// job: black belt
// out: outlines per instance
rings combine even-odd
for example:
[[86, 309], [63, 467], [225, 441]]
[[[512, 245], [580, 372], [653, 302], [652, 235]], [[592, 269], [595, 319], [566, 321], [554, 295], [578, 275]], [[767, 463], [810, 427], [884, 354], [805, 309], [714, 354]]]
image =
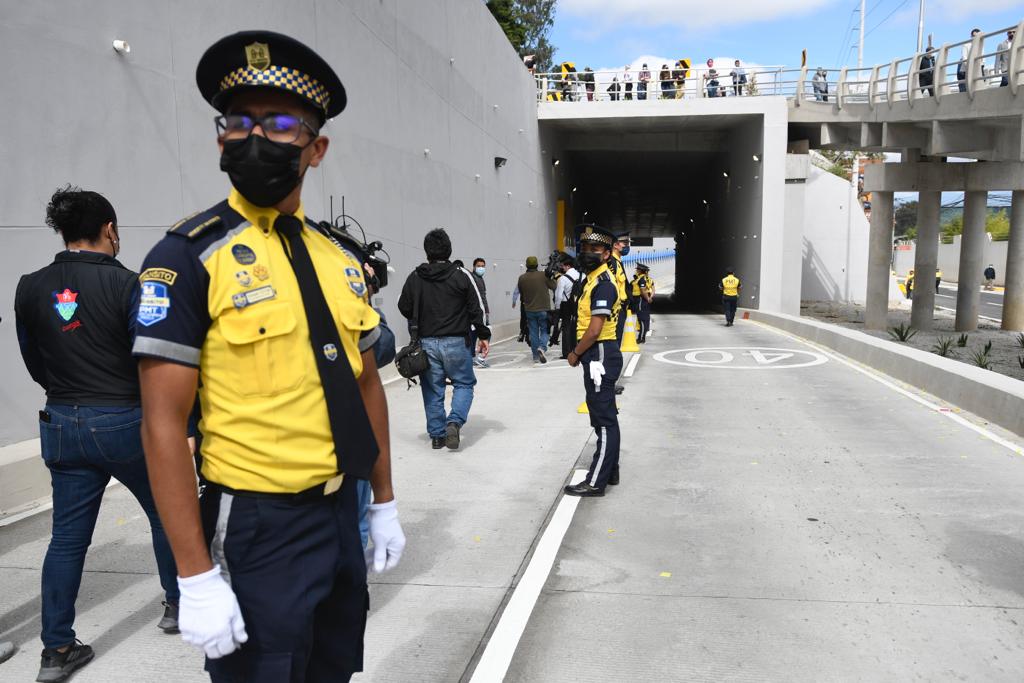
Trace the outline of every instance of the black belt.
[[223, 492], [234, 496], [263, 499], [277, 500], [295, 503], [309, 503], [319, 501], [340, 491], [345, 475], [340, 474], [324, 482], [299, 492], [269, 492], [238, 490], [213, 482], [206, 482], [207, 485]]

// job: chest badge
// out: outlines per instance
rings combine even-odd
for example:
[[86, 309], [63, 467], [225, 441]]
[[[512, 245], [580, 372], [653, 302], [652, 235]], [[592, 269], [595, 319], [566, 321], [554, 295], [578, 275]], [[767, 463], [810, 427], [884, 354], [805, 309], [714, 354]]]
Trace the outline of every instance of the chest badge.
[[255, 264], [252, 269], [252, 273], [258, 280], [263, 281], [267, 280], [269, 277], [269, 271], [267, 267], [261, 264]]
[[54, 292], [53, 294], [56, 300], [54, 307], [57, 313], [65, 322], [69, 322], [74, 315], [78, 306], [77, 299], [78, 293], [67, 288], [61, 292]]
[[358, 269], [353, 267], [346, 267], [344, 272], [351, 290], [360, 298], [364, 296], [366, 292], [366, 286], [363, 280], [362, 272]]
[[256, 259], [256, 255], [252, 248], [243, 244], [236, 244], [231, 250], [233, 256], [238, 263], [244, 265], [249, 265], [255, 263]]
[[329, 361], [335, 361], [338, 357], [338, 351], [336, 345], [332, 343], [328, 343], [323, 346], [323, 352], [325, 357]]
[[236, 279], [241, 286], [245, 287], [249, 287], [253, 281], [252, 277], [247, 270], [242, 270], [235, 273]]

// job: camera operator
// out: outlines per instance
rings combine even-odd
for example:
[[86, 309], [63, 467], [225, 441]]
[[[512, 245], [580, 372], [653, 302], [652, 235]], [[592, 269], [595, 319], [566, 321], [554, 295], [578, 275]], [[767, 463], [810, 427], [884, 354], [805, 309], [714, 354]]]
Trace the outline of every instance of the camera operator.
[[554, 299], [562, 331], [561, 348], [560, 358], [566, 359], [575, 342], [575, 331], [571, 323], [573, 315], [574, 290], [580, 278], [580, 274], [574, 266], [575, 260], [567, 254], [561, 253], [557, 266], [561, 275], [556, 282], [556, 288], [554, 294]]

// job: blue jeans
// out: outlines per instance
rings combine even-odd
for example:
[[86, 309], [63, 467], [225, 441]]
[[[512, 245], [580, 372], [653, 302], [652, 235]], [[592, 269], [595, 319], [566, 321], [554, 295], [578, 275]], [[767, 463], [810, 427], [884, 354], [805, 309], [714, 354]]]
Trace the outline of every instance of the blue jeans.
[[[461, 426], [466, 423], [473, 398], [473, 393], [476, 380], [472, 365], [472, 358], [467, 349], [465, 337], [426, 337], [421, 340], [421, 344], [430, 361], [430, 368], [420, 376], [420, 383], [426, 416], [428, 434], [433, 438], [444, 437], [447, 423], [455, 423]], [[445, 404], [445, 378], [450, 378], [454, 389], [450, 413], [446, 413]]]
[[174, 559], [155, 506], [150, 488], [141, 440], [141, 409], [137, 407], [81, 407], [58, 405], [46, 405], [49, 422], [40, 419], [42, 458], [50, 471], [53, 494], [52, 536], [42, 568], [42, 640], [46, 648], [58, 648], [74, 642], [76, 635], [73, 627], [76, 601], [80, 586], [86, 553], [90, 544], [105, 488], [112, 476], [132, 492], [149, 518], [153, 546], [161, 583], [168, 602], [177, 603], [179, 596]]
[[527, 311], [526, 313], [530, 336], [530, 342], [534, 360], [537, 359], [539, 352], [547, 349], [549, 340], [548, 327], [549, 319], [547, 311]]

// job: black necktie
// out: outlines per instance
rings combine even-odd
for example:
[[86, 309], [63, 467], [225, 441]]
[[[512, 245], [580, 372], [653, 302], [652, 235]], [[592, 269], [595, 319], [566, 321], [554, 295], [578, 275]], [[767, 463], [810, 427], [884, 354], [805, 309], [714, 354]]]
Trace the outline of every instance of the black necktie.
[[307, 248], [302, 239], [302, 222], [292, 215], [280, 215], [273, 225], [279, 233], [286, 237], [290, 253], [289, 259], [298, 283], [307, 320], [314, 355], [322, 384], [338, 461], [338, 471], [362, 479], [368, 479], [379, 451], [357, 382], [342, 345], [337, 327], [326, 300]]

